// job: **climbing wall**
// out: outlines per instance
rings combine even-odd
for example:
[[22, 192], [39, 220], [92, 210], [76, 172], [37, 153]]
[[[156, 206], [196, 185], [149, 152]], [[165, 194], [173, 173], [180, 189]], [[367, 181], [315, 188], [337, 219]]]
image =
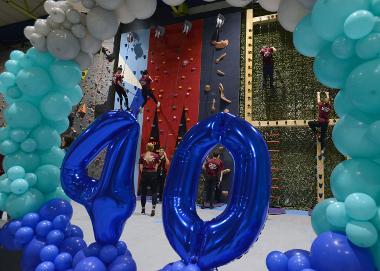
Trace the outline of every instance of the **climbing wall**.
[[[147, 59], [149, 47], [149, 40], [150, 30], [138, 30], [140, 31], [133, 32], [134, 40], [133, 42], [128, 42], [127, 37], [127, 33], [123, 33], [121, 36], [119, 58], [119, 65], [123, 66], [124, 70], [126, 70], [126, 64], [138, 80], [141, 76], [142, 71], [147, 70]], [[125, 87], [128, 91], [128, 96], [129, 104], [130, 106], [135, 98], [136, 91], [140, 91], [136, 87], [128, 83], [127, 75], [124, 81]], [[114, 106], [115, 110], [119, 109], [119, 99], [118, 95], [115, 95], [115, 101]], [[141, 137], [139, 137], [139, 141], [137, 149], [136, 157], [140, 156]], [[138, 121], [141, 128], [142, 126], [143, 114], [138, 114]], [[138, 174], [135, 174], [135, 188], [137, 188], [138, 178]], [[138, 159], [136, 159], [135, 172], [139, 172], [138, 165]], [[123, 106], [124, 110], [126, 108]]]
[[188, 35], [182, 34], [183, 24], [169, 25], [165, 27], [166, 31], [164, 37], [156, 40], [153, 29], [150, 34], [150, 44], [148, 60], [148, 69], [154, 81], [152, 84], [154, 94], [163, 106], [157, 108], [153, 101], [150, 99], [144, 109], [144, 114], [142, 138], [142, 147], [149, 141], [156, 110], [158, 114], [158, 125], [160, 146], [165, 148], [169, 157], [172, 157], [177, 141], [182, 116], [184, 111], [187, 130], [197, 123], [198, 117], [199, 92], [201, 63], [202, 39], [203, 20], [197, 20], [192, 22], [192, 29]]

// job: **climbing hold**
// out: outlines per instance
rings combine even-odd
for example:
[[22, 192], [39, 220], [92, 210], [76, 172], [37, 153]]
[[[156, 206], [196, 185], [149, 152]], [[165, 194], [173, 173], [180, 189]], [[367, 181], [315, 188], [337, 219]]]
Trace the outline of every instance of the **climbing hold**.
[[188, 60], [184, 60], [182, 63], [182, 66], [185, 67], [189, 64], [189, 61]]
[[185, 112], [189, 111], [189, 108], [185, 107], [184, 110]]
[[149, 121], [150, 119], [150, 117], [147, 117], [146, 120]]
[[165, 65], [166, 63], [166, 61], [162, 61], [162, 64]]
[[194, 60], [194, 58], [190, 58], [190, 61], [193, 62]]
[[150, 61], [152, 65], [153, 64], [156, 63], [152, 60]]
[[187, 118], [186, 121], [189, 122], [190, 122], [190, 118]]
[[173, 96], [176, 98], [178, 95], [178, 93], [174, 93]]
[[188, 51], [192, 51], [192, 48], [188, 48]]
[[194, 67], [190, 70], [193, 72], [197, 69]]
[[174, 110], [178, 107], [175, 105], [173, 105], [172, 108]]
[[228, 53], [224, 53], [216, 59], [215, 62], [217, 64], [221, 62], [227, 54]]
[[223, 71], [219, 70], [216, 71], [219, 76], [224, 76], [225, 74]]
[[186, 76], [182, 75], [184, 76], [181, 76], [182, 81], [183, 80], [186, 79]]
[[188, 92], [187, 91], [186, 96], [189, 96], [191, 94]]
[[180, 56], [177, 56], [177, 60], [180, 60]]
[[159, 93], [163, 93], [164, 91], [165, 90], [161, 89], [160, 88]]
[[224, 109], [223, 113], [224, 112], [225, 113], [229, 113], [230, 111], [228, 108]]
[[182, 86], [178, 86], [178, 89], [182, 89], [183, 87]]
[[173, 120], [177, 119], [177, 117], [175, 116], [173, 116]]
[[191, 91], [193, 89], [190, 87], [188, 87], [188, 91]]
[[162, 111], [160, 110], [162, 109], [158, 108], [155, 110], [159, 113]]
[[163, 132], [164, 134], [164, 130], [160, 130], [161, 135]]
[[159, 119], [158, 122], [161, 123], [162, 123], [162, 119]]
[[207, 84], [207, 86], [206, 84], [204, 90], [207, 92], [211, 90], [211, 86]]
[[161, 99], [162, 97], [161, 93], [159, 96], [158, 94], [158, 98]]

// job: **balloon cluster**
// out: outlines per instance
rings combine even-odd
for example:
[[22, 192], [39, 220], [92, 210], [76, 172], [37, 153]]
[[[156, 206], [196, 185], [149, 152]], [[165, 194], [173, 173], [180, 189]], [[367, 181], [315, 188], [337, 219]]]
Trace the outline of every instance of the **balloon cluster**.
[[4, 112], [4, 116], [7, 126], [0, 129], [0, 153], [5, 155], [3, 165], [6, 173], [0, 177], [0, 209], [8, 212], [12, 218], [19, 218], [27, 213], [38, 210], [45, 201], [54, 198], [66, 198], [60, 186], [60, 166], [65, 154], [59, 147], [61, 143], [60, 134], [68, 129], [69, 123], [67, 118], [73, 107], [82, 99], [82, 91], [78, 84], [81, 79], [81, 70], [75, 62], [55, 59], [49, 52], [41, 52], [34, 48], [30, 48], [25, 55], [22, 51], [13, 51], [10, 56], [10, 60], [6, 61], [5, 66], [6, 71], [0, 74], [0, 91], [4, 96], [8, 105]]
[[103, 246], [97, 243], [93, 243], [88, 248], [83, 238], [83, 232], [79, 227], [70, 224], [70, 220], [74, 211], [68, 201], [54, 199], [48, 202], [36, 213], [32, 212], [25, 215], [19, 220], [14, 220], [5, 225], [0, 232], [0, 245], [9, 250], [23, 250], [22, 262], [21, 263], [22, 270], [50, 271], [86, 271], [86, 266], [93, 265], [93, 271], [114, 271], [121, 270], [136, 271], [136, 265], [125, 243], [120, 241], [115, 246], [107, 245]]
[[190, 264], [186, 265], [183, 261], [178, 261], [167, 265], [159, 271], [201, 271], [201, 269], [195, 264]]
[[313, 243], [310, 252], [303, 250], [295, 249], [283, 253], [276, 251], [271, 252], [267, 257], [266, 264], [269, 271], [375, 271], [375, 266], [373, 260], [368, 250], [356, 246], [349, 242], [347, 238], [342, 234], [330, 232], [327, 232], [320, 235]]
[[[232, 6], [237, 7], [243, 7], [247, 5], [253, 1], [251, 0], [226, 0], [226, 2]], [[176, 6], [180, 5], [186, 1], [187, 0], [162, 0], [164, 3], [170, 6]], [[206, 2], [213, 2], [216, 0], [203, 0]]]

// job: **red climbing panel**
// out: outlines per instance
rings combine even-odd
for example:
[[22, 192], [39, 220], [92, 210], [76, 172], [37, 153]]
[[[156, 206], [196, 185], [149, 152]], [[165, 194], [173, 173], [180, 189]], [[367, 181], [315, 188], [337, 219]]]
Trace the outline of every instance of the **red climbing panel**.
[[[200, 81], [202, 38], [203, 20], [192, 21], [192, 29], [188, 35], [182, 33], [183, 28], [183, 24], [178, 24], [166, 26], [166, 31], [163, 38], [157, 39], [154, 36], [154, 28], [150, 34], [150, 43], [148, 61], [148, 69], [154, 81], [152, 87], [154, 94], [161, 104], [161, 107], [157, 109], [158, 115], [158, 123], [159, 129], [160, 145], [165, 148], [169, 157], [172, 157], [176, 143], [183, 110], [187, 121], [186, 125], [188, 129], [197, 123], [199, 111]], [[144, 108], [144, 115], [142, 135], [142, 152], [145, 151], [145, 145], [149, 142], [149, 138], [153, 123], [156, 106], [151, 99]]]

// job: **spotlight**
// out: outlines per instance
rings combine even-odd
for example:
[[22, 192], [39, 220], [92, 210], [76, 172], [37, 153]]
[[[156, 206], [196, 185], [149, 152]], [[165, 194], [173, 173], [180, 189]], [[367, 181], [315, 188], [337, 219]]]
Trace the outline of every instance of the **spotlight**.
[[129, 43], [133, 43], [135, 41], [135, 37], [133, 32], [128, 32], [127, 35], [127, 42]]
[[155, 34], [155, 38], [158, 38], [156, 39], [163, 37], [165, 33], [165, 27], [161, 26], [157, 26], [156, 29]]
[[192, 23], [190, 21], [186, 20], [185, 20], [183, 28], [183, 33], [187, 34], [191, 31], [192, 27]]
[[225, 20], [225, 17], [221, 14], [219, 13], [217, 17], [216, 23], [216, 27], [217, 29], [221, 29], [224, 24]]

